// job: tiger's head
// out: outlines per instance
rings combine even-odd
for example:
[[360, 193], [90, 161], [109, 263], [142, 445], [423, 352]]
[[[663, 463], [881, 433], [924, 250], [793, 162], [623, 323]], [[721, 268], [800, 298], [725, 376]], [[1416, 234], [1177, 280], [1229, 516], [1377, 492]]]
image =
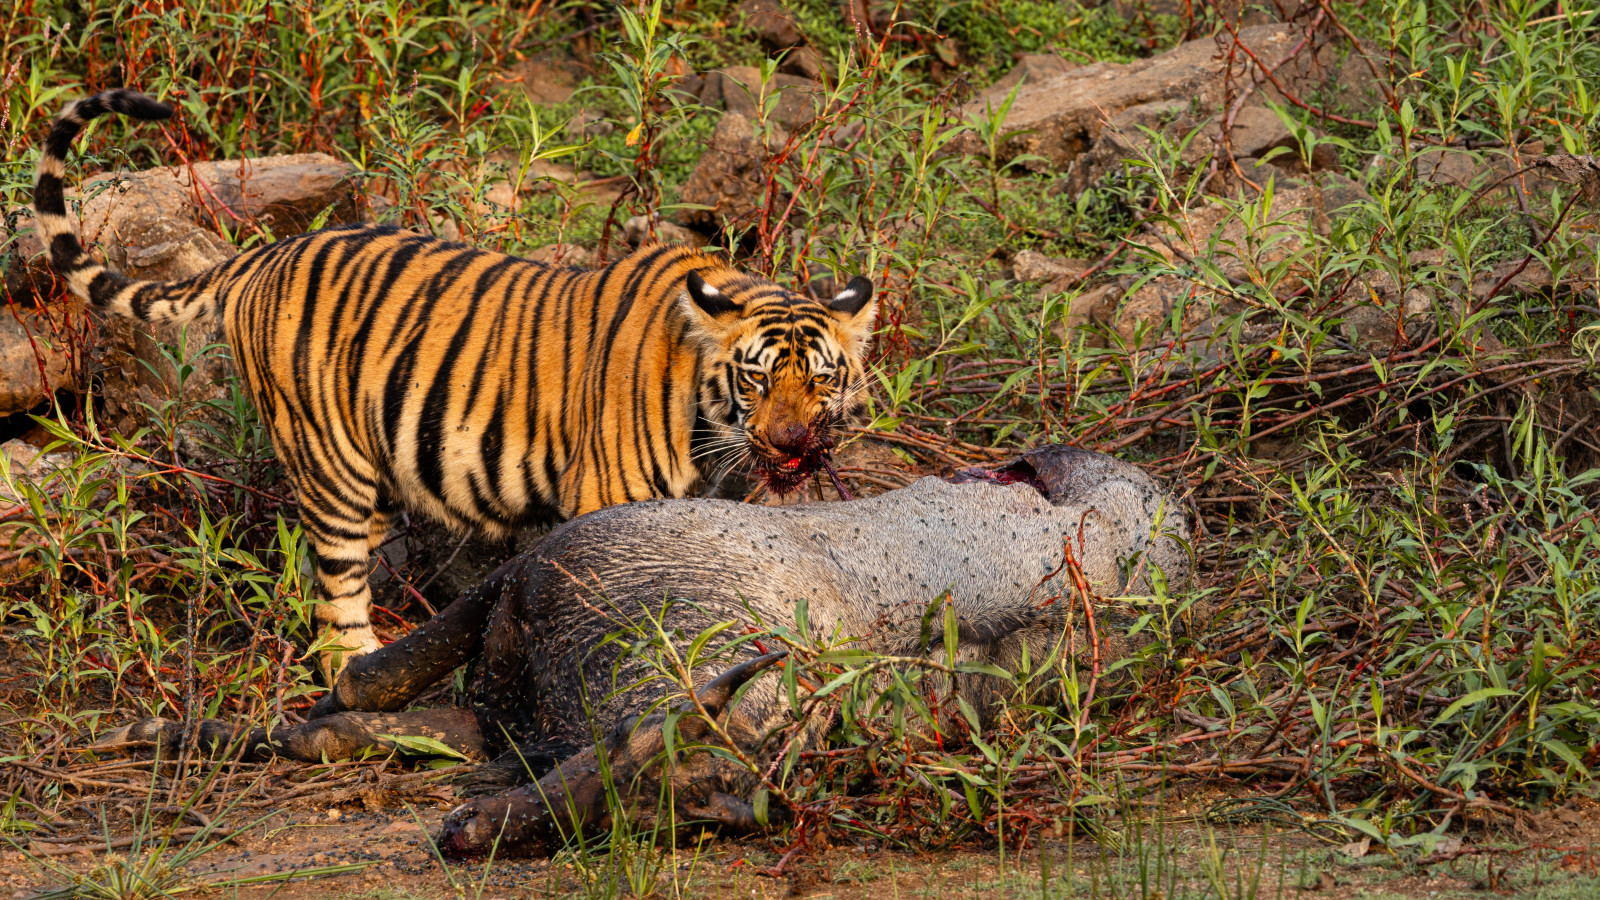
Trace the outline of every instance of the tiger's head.
[[832, 300], [821, 302], [729, 268], [710, 267], [687, 274], [683, 302], [703, 339], [700, 403], [702, 414], [723, 432], [708, 447], [713, 469], [719, 462], [752, 459], [755, 472], [778, 494], [791, 493], [820, 468], [837, 441], [839, 430], [863, 408], [866, 379], [865, 359], [876, 313], [871, 280], [857, 275]]

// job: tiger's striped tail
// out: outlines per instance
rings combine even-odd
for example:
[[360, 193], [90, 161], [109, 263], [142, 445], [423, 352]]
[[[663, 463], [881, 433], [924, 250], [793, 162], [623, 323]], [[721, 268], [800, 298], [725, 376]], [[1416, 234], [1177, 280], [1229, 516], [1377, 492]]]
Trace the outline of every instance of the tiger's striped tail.
[[38, 234], [49, 255], [53, 271], [66, 281], [71, 291], [95, 307], [140, 320], [166, 324], [184, 323], [212, 310], [211, 292], [200, 285], [136, 281], [97, 262], [86, 252], [67, 213], [64, 196], [65, 158], [76, 137], [91, 120], [112, 112], [148, 122], [171, 118], [174, 108], [132, 90], [111, 90], [69, 103], [55, 119], [43, 147], [35, 179], [33, 208]]

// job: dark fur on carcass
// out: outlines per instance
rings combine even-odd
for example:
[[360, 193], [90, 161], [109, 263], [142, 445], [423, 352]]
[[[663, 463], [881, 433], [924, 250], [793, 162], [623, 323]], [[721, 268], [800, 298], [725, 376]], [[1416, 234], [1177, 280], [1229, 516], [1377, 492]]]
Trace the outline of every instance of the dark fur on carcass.
[[[594, 735], [601, 734], [612, 782], [632, 796], [655, 797], [665, 771], [680, 812], [742, 830], [755, 826], [749, 798], [759, 782], [746, 767], [703, 752], [661, 766], [664, 682], [646, 679], [648, 661], [623, 656], [624, 642], [603, 640], [628, 621], [664, 613], [663, 630], [685, 644], [704, 630], [727, 620], [751, 628], [794, 623], [797, 601], [806, 598], [811, 637], [850, 636], [872, 652], [922, 655], [923, 617], [930, 601], [948, 591], [959, 620], [957, 658], [1014, 669], [1023, 657], [1046, 659], [1079, 609], [1063, 586], [1063, 542], [1069, 542], [1085, 577], [1099, 597], [1148, 592], [1152, 568], [1180, 586], [1189, 574], [1184, 516], [1168, 495], [1138, 468], [1109, 457], [1064, 447], [1045, 447], [995, 470], [970, 470], [947, 480], [932, 478], [865, 500], [771, 508], [720, 501], [664, 500], [609, 507], [568, 522], [410, 635], [352, 663], [304, 726], [249, 734], [250, 752], [313, 759], [347, 756], [367, 746], [393, 747], [384, 735], [421, 734], [474, 754], [516, 751], [539, 781], [469, 802], [451, 814], [440, 837], [441, 848], [456, 855], [483, 852], [498, 840], [503, 851], [548, 852], [571, 825], [595, 825], [608, 813]], [[699, 703], [748, 756], [761, 758], [763, 739], [794, 720], [776, 677], [757, 678], [781, 659], [744, 643], [715, 664], [693, 672]], [[470, 717], [458, 709], [395, 713], [443, 675], [476, 657]], [[1123, 655], [1133, 612], [1121, 604], [1101, 603], [1095, 618], [1111, 658]], [[961, 675], [957, 687], [985, 719], [1000, 707], [1002, 681], [981, 675]], [[148, 720], [114, 734], [114, 740], [170, 740], [182, 732], [179, 724]], [[711, 730], [703, 717], [685, 714], [678, 725], [682, 742], [704, 739]], [[219, 744], [235, 735], [222, 723], [206, 722], [201, 739]], [[805, 736], [813, 746], [823, 738], [824, 722]], [[737, 704], [728, 701], [749, 680]], [[722, 633], [730, 642], [744, 627]]]

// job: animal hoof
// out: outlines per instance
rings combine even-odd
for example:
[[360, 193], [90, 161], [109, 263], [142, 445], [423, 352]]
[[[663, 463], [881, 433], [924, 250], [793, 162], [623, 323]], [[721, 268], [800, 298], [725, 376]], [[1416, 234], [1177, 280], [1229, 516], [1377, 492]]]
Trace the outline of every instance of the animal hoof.
[[192, 740], [203, 753], [214, 756], [229, 749], [242, 733], [229, 723], [213, 719], [204, 719], [195, 723], [187, 734], [183, 722], [159, 717], [149, 717], [112, 730], [104, 734], [92, 745], [92, 749], [107, 750], [129, 749], [131, 745], [141, 746], [153, 743], [156, 754], [170, 756], [181, 751], [187, 740]]
[[168, 726], [182, 723], [173, 723], [162, 717], [153, 717], [140, 720], [105, 733], [91, 745], [91, 749], [116, 749], [132, 743], [160, 742]]
[[458, 807], [447, 816], [435, 843], [442, 854], [454, 858], [479, 857], [496, 850], [498, 855], [513, 853], [520, 855], [548, 855], [560, 840], [538, 795], [539, 788], [533, 785], [497, 795], [479, 797]]
[[458, 807], [448, 815], [436, 840], [437, 847], [445, 857], [457, 859], [478, 857], [485, 854], [493, 844], [500, 829], [490, 821], [491, 817], [477, 802], [470, 802]]

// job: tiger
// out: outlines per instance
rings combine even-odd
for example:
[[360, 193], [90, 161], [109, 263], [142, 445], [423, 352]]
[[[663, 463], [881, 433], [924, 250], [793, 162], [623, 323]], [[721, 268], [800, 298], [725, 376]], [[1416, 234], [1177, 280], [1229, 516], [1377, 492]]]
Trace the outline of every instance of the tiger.
[[518, 529], [577, 516], [612, 504], [686, 496], [715, 468], [746, 463], [773, 491], [791, 493], [824, 466], [844, 427], [863, 411], [867, 354], [877, 313], [871, 278], [857, 274], [831, 300], [814, 299], [684, 246], [649, 244], [595, 271], [530, 261], [388, 226], [359, 224], [329, 227], [253, 248], [192, 277], [170, 282], [134, 280], [97, 262], [83, 247], [65, 207], [65, 156], [85, 124], [109, 112], [145, 122], [168, 119], [173, 107], [133, 90], [110, 90], [68, 103], [52, 123], [38, 163], [32, 200], [36, 226], [54, 272], [93, 309], [149, 323], [180, 324], [219, 315], [231, 356], [292, 488], [309, 545], [323, 677], [331, 683], [345, 663], [380, 646], [370, 620], [369, 560], [399, 513], [406, 510], [466, 533], [503, 539]]

